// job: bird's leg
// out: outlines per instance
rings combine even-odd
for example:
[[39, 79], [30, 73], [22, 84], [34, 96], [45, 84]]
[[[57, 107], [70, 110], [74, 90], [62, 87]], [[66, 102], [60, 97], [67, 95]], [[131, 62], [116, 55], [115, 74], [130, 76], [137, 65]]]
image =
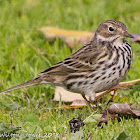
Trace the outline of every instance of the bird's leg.
[[83, 99], [84, 98], [91, 110], [91, 112], [95, 112], [94, 111], [90, 103], [90, 101], [88, 101], [85, 95], [82, 95]]
[[113, 93], [111, 100], [113, 102], [114, 101], [117, 90], [114, 90]]
[[108, 90], [95, 97], [95, 100], [93, 101], [96, 101], [102, 97], [103, 96], [112, 91], [112, 89]]

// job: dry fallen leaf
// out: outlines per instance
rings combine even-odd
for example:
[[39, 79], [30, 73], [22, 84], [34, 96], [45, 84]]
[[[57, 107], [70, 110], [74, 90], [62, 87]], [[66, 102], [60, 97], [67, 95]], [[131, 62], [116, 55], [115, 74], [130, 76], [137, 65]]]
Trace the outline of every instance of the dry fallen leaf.
[[132, 43], [133, 42], [140, 43], [140, 34], [132, 34], [134, 38], [131, 38]]
[[127, 115], [131, 115], [140, 116], [140, 109], [136, 109], [132, 108], [126, 103], [115, 103], [111, 105], [108, 109], [109, 112], [119, 114]]
[[83, 108], [81, 107], [86, 106], [86, 104], [84, 100], [74, 100], [70, 106], [72, 107]]
[[[95, 33], [94, 32], [84, 31], [68, 30], [56, 28], [57, 27], [45, 26], [47, 27], [43, 27], [38, 30], [43, 33], [45, 35], [46, 39], [50, 41], [54, 41], [57, 37], [58, 38], [62, 40], [71, 48], [73, 48], [74, 44], [79, 45], [83, 45], [91, 40], [92, 40], [92, 37], [93, 39]], [[140, 43], [140, 34], [131, 34], [135, 37], [130, 40], [133, 42]]]
[[94, 32], [82, 31], [70, 30], [66, 30], [53, 27], [49, 27], [50, 26], [46, 27], [43, 27], [38, 30], [43, 33], [48, 40], [51, 41], [55, 40], [57, 38], [61, 39], [69, 46], [71, 47], [69, 48], [73, 48], [74, 44], [78, 45], [82, 45], [90, 41], [94, 36]]
[[55, 95], [53, 101], [60, 101], [60, 100], [64, 102], [73, 102], [75, 100], [84, 100], [82, 96], [80, 94], [71, 92], [64, 89], [65, 88], [59, 87], [57, 86], [55, 90]]
[[[57, 86], [55, 89], [55, 94], [53, 100], [54, 101], [60, 101], [60, 100], [64, 102], [72, 102], [78, 100], [76, 101], [80, 103], [78, 104], [83, 104], [84, 106], [84, 103], [80, 101], [85, 101], [82, 96], [81, 94], [68, 91], [61, 87]], [[97, 96], [103, 93], [101, 92], [102, 93], [97, 93], [96, 96]], [[89, 99], [89, 96], [86, 96], [87, 99]], [[86, 103], [85, 104], [86, 106]]]
[[[81, 94], [75, 93], [68, 91], [61, 87], [59, 87], [57, 86], [55, 90], [55, 94], [53, 100], [54, 101], [60, 101], [60, 100], [64, 102], [72, 102], [72, 103], [69, 108], [82, 108], [87, 105], [86, 104], [86, 103]], [[86, 96], [87, 99], [90, 99], [88, 98], [90, 97]], [[98, 95], [101, 93], [97, 94]]]
[[85, 106], [81, 105], [72, 105], [74, 106], [69, 105], [71, 106], [67, 105], [64, 104], [60, 106], [62, 107], [60, 108], [65, 109], [70, 109], [83, 108]]
[[114, 113], [111, 113], [106, 110], [105, 110], [100, 113], [102, 116], [99, 121], [98, 126], [101, 126], [103, 123], [107, 124], [108, 118], [110, 120], [114, 120], [118, 115]]

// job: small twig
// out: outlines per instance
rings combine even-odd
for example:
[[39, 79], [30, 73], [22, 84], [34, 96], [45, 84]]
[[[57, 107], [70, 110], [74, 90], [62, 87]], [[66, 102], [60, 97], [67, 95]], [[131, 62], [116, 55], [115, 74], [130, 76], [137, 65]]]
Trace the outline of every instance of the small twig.
[[135, 83], [140, 81], [140, 79], [137, 79], [135, 80], [124, 82], [119, 83], [118, 85], [106, 91], [95, 97], [95, 101], [99, 99], [106, 94], [112, 91], [117, 91], [118, 89], [125, 90], [129, 90], [129, 88], [124, 86], [134, 86], [134, 82]]

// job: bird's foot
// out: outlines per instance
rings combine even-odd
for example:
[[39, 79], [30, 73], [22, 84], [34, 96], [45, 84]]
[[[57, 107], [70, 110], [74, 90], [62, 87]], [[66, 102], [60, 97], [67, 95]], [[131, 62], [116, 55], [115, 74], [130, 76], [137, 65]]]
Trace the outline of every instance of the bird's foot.
[[84, 98], [88, 105], [92, 113], [93, 112], [94, 112], [93, 108], [91, 104], [90, 100], [87, 99], [85, 95], [82, 95], [83, 99]]

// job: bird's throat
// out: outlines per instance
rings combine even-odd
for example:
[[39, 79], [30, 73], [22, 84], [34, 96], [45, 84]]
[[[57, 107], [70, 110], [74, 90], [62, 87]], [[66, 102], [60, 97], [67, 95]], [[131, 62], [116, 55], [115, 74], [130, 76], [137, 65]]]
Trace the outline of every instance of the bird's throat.
[[112, 36], [107, 38], [102, 36], [98, 34], [99, 35], [96, 35], [97, 42], [98, 41], [104, 41], [109, 42], [122, 41], [124, 39], [120, 38], [120, 36], [115, 35], [117, 36]]

